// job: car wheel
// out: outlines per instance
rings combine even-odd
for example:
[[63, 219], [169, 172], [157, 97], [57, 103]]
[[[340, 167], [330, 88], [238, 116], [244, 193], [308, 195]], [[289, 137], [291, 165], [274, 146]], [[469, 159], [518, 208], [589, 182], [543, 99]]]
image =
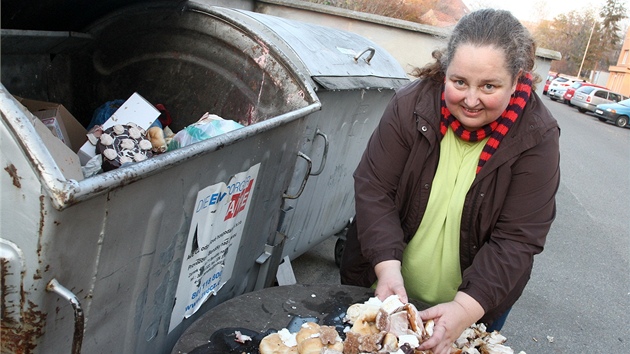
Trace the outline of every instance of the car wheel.
[[618, 127], [624, 127], [627, 125], [628, 121], [628, 117], [626, 116], [619, 116], [616, 120], [615, 122]]
[[586, 109], [582, 108], [578, 108], [578, 111], [581, 113], [586, 113]]

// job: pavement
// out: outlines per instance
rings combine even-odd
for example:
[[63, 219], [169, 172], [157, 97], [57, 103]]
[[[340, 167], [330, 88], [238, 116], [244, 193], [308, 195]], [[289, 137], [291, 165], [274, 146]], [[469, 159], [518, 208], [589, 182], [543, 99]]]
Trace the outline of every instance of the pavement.
[[291, 263], [296, 280], [298, 284], [340, 284], [339, 269], [335, 264], [334, 255], [334, 247], [338, 237], [332, 236], [295, 259]]

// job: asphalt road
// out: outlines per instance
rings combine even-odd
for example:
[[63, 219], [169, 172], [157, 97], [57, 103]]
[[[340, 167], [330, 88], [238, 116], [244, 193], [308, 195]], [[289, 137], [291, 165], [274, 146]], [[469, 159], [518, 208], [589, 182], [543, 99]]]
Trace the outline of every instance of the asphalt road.
[[[535, 258], [533, 275], [523, 295], [513, 308], [501, 333], [509, 339], [507, 343], [516, 353], [523, 351], [529, 354], [550, 353], [630, 353], [630, 130], [601, 122], [589, 114], [583, 114], [568, 106], [542, 97], [544, 103], [554, 115], [561, 127], [561, 184], [557, 195], [558, 213], [548, 237], [545, 251]], [[339, 283], [339, 277], [333, 254], [336, 238], [331, 238], [294, 260], [292, 264], [297, 281], [304, 284], [327, 283]]]

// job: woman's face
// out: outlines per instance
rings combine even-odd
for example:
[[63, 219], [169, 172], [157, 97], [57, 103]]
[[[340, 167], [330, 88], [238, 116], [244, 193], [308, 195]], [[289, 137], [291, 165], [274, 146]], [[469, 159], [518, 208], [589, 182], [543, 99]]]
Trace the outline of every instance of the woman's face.
[[445, 102], [452, 115], [457, 118], [465, 129], [474, 131], [495, 120], [500, 116], [507, 106], [516, 87], [516, 80], [513, 80], [507, 68], [504, 52], [492, 46], [476, 46], [468, 44], [462, 44], [456, 50], [453, 58], [446, 71], [445, 94]]

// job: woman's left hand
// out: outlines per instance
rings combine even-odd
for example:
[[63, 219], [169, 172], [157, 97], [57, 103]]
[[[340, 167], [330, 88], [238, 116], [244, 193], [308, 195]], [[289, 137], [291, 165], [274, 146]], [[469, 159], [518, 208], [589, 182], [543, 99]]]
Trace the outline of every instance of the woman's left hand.
[[452, 345], [465, 329], [474, 323], [483, 316], [484, 310], [478, 302], [468, 295], [459, 291], [454, 300], [450, 302], [439, 304], [419, 313], [423, 321], [433, 319], [435, 323], [433, 334], [430, 339], [421, 344], [418, 349], [423, 350], [432, 350], [434, 354], [450, 354]]

